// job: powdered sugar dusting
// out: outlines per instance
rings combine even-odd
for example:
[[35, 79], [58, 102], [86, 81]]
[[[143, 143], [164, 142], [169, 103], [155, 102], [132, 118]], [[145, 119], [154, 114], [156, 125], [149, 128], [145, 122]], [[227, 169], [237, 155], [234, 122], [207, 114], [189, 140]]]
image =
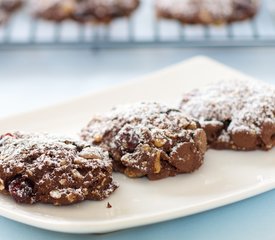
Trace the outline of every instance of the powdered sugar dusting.
[[[199, 161], [194, 165], [194, 169], [184, 170], [188, 172], [192, 171], [200, 166], [203, 158], [204, 148], [199, 147], [201, 141], [206, 145], [203, 131], [195, 120], [187, 116], [177, 109], [172, 109], [164, 105], [153, 102], [140, 102], [135, 104], [119, 106], [104, 114], [93, 117], [88, 126], [82, 130], [81, 135], [84, 140], [97, 144], [107, 149], [113, 159], [114, 164], [120, 164], [119, 171], [123, 171], [127, 176], [134, 177], [139, 177], [147, 175], [153, 176], [161, 171], [167, 171], [163, 176], [182, 171], [183, 167], [170, 156], [170, 153], [179, 151], [180, 143], [187, 142], [191, 144], [194, 151], [191, 156], [187, 161]], [[183, 157], [184, 153], [190, 149], [184, 149], [178, 155]], [[161, 156], [165, 159], [165, 163], [161, 163]], [[166, 168], [161, 169], [163, 164]]]
[[[186, 128], [191, 124], [196, 124], [192, 119], [188, 119], [185, 114], [182, 113], [177, 110], [168, 108], [164, 105], [148, 102], [141, 102], [135, 104], [118, 106], [111, 111], [103, 115], [95, 116], [88, 126], [82, 130], [82, 135], [85, 140], [89, 140], [89, 136], [101, 136], [98, 138], [101, 138], [109, 132], [115, 129], [124, 133], [126, 132], [129, 136], [121, 142], [122, 148], [127, 143], [129, 139], [133, 140], [135, 137], [137, 142], [145, 142], [144, 137], [152, 139], [160, 137], [164, 139], [168, 136], [186, 136], [187, 132]], [[119, 133], [114, 137], [114, 141], [120, 139]], [[115, 146], [115, 142], [111, 142], [111, 146]]]
[[157, 8], [161, 9], [168, 10], [173, 14], [180, 16], [180, 15], [184, 15], [191, 16], [196, 14], [202, 9], [203, 9], [208, 12], [215, 16], [224, 17], [228, 17], [231, 13], [232, 15], [233, 7], [233, 0], [205, 0], [201, 1], [191, 0], [157, 0], [156, 3]]
[[102, 166], [109, 166], [109, 161], [105, 151], [99, 148], [90, 148], [86, 143], [79, 141], [75, 141], [72, 139], [65, 137], [59, 137], [48, 134], [25, 134], [17, 132], [8, 135], [4, 135], [0, 141], [0, 160], [2, 163], [6, 162], [10, 165], [15, 165], [20, 166], [24, 164], [26, 159], [31, 156], [36, 157], [35, 161], [37, 165], [42, 164], [53, 165], [56, 167], [61, 167], [66, 164], [71, 163], [77, 158], [81, 158], [81, 154], [88, 151], [91, 155], [100, 157], [104, 156], [103, 160], [99, 162], [91, 162], [88, 164], [98, 164]]
[[[109, 184], [111, 186], [110, 193], [116, 189], [118, 185], [112, 184], [112, 164], [107, 152], [100, 148], [90, 145], [85, 142], [65, 137], [54, 136], [49, 134], [28, 134], [17, 132], [12, 133], [8, 133], [0, 137], [0, 178], [4, 185], [11, 185], [10, 189], [0, 189], [10, 193], [16, 201], [27, 203], [33, 203], [37, 201], [52, 203], [56, 205], [70, 204], [81, 201], [85, 199], [103, 199], [109, 196], [104, 193]], [[92, 192], [96, 189], [98, 193], [95, 197]]]
[[230, 18], [236, 13], [236, 9], [239, 10], [237, 6], [243, 6], [242, 10], [244, 11], [244, 7], [248, 8], [257, 8], [259, 4], [259, 0], [200, 0], [156, 0], [156, 6], [157, 10], [161, 13], [167, 13], [179, 19], [183, 18], [184, 19], [203, 19], [209, 22], [210, 18], [214, 21], [225, 21]]
[[[273, 86], [256, 81], [250, 80], [228, 79], [212, 85], [200, 90], [195, 90], [185, 95], [181, 105], [181, 109], [192, 116], [198, 119], [202, 124], [206, 121], [216, 121], [220, 122], [229, 121], [229, 125], [226, 131], [230, 134], [240, 131], [245, 131], [254, 134], [260, 134], [264, 123], [268, 123], [275, 124], [275, 87]], [[224, 130], [220, 136], [220, 140], [228, 142], [230, 138]]]

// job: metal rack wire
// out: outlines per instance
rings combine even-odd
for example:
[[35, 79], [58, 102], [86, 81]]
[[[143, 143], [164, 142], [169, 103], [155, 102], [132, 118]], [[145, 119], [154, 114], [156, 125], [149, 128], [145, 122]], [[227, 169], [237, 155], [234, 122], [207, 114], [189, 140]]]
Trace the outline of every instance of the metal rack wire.
[[32, 19], [29, 14], [25, 14], [27, 10], [19, 12], [9, 23], [0, 29], [0, 49], [20, 48], [29, 47], [49, 47], [88, 48], [100, 49], [109, 48], [129, 48], [152, 47], [217, 47], [221, 46], [228, 47], [232, 46], [237, 47], [270, 46], [275, 47], [275, 13], [271, 12], [267, 0], [263, 4], [261, 10], [254, 20], [222, 26], [184, 26], [173, 21], [159, 20], [155, 19], [153, 9], [149, 1], [144, 1], [142, 6], [134, 16], [130, 19], [120, 19], [107, 26], [82, 25], [72, 22], [66, 22], [58, 24]]

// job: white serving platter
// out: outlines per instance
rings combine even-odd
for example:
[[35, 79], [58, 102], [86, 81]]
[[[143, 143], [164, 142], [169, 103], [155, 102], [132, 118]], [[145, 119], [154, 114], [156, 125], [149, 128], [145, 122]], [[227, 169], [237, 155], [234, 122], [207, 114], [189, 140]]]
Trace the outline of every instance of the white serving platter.
[[[120, 183], [120, 187], [109, 199], [99, 202], [90, 201], [66, 207], [56, 207], [48, 205], [38, 204], [30, 206], [16, 204], [7, 196], [0, 196], [0, 214], [7, 218], [44, 229], [72, 233], [102, 233], [169, 220], [208, 210], [247, 198], [275, 188], [275, 149], [268, 152], [260, 151], [247, 152], [219, 151], [209, 150], [206, 155], [204, 164], [199, 170], [192, 174], [182, 175], [157, 181], [149, 181], [145, 178], [139, 179], [130, 179], [120, 174], [115, 174], [115, 179]], [[70, 135], [75, 134], [88, 122], [92, 114], [110, 109], [113, 105], [134, 102], [144, 100], [154, 100], [168, 103], [173, 105], [177, 104], [183, 92], [199, 87], [224, 78], [250, 78], [243, 74], [205, 57], [196, 57], [145, 77], [131, 81], [126, 84], [77, 98], [67, 102], [50, 107], [0, 120], [0, 133], [16, 130], [31, 131], [45, 131]], [[109, 201], [113, 208], [105, 207]]]

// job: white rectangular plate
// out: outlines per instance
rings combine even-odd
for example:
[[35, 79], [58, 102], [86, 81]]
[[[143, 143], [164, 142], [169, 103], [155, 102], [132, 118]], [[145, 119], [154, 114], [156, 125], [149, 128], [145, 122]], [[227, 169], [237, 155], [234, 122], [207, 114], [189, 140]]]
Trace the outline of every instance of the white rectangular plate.
[[[139, 179], [130, 179], [120, 174], [115, 174], [115, 179], [120, 183], [120, 187], [109, 199], [99, 202], [89, 201], [71, 206], [63, 207], [56, 207], [48, 205], [37, 204], [32, 206], [17, 205], [8, 197], [0, 196], [0, 214], [5, 217], [34, 226], [51, 230], [75, 233], [103, 233], [167, 220], [185, 216], [214, 208], [238, 201], [274, 188], [275, 184], [275, 149], [269, 152], [257, 151], [249, 152], [217, 151], [211, 150], [207, 152], [204, 165], [199, 170], [192, 174], [181, 175], [157, 181], [149, 181], [145, 178]], [[156, 73], [114, 88], [95, 93], [58, 105], [29, 113], [0, 120], [0, 132], [16, 130], [33, 131], [44, 131], [71, 134], [77, 133], [89, 120], [93, 113], [110, 109], [113, 105], [144, 100], [154, 100], [176, 105], [183, 92], [199, 87], [224, 78], [248, 78], [248, 77], [232, 69], [204, 57], [198, 57], [168, 68]], [[106, 208], [107, 202], [111, 204], [113, 208]]]

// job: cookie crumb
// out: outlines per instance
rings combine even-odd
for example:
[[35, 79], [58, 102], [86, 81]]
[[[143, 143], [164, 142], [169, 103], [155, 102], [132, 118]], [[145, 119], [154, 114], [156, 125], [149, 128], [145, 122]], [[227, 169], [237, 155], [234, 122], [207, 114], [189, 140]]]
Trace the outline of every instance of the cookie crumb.
[[107, 208], [112, 208], [112, 206], [108, 201], [107, 206]]

